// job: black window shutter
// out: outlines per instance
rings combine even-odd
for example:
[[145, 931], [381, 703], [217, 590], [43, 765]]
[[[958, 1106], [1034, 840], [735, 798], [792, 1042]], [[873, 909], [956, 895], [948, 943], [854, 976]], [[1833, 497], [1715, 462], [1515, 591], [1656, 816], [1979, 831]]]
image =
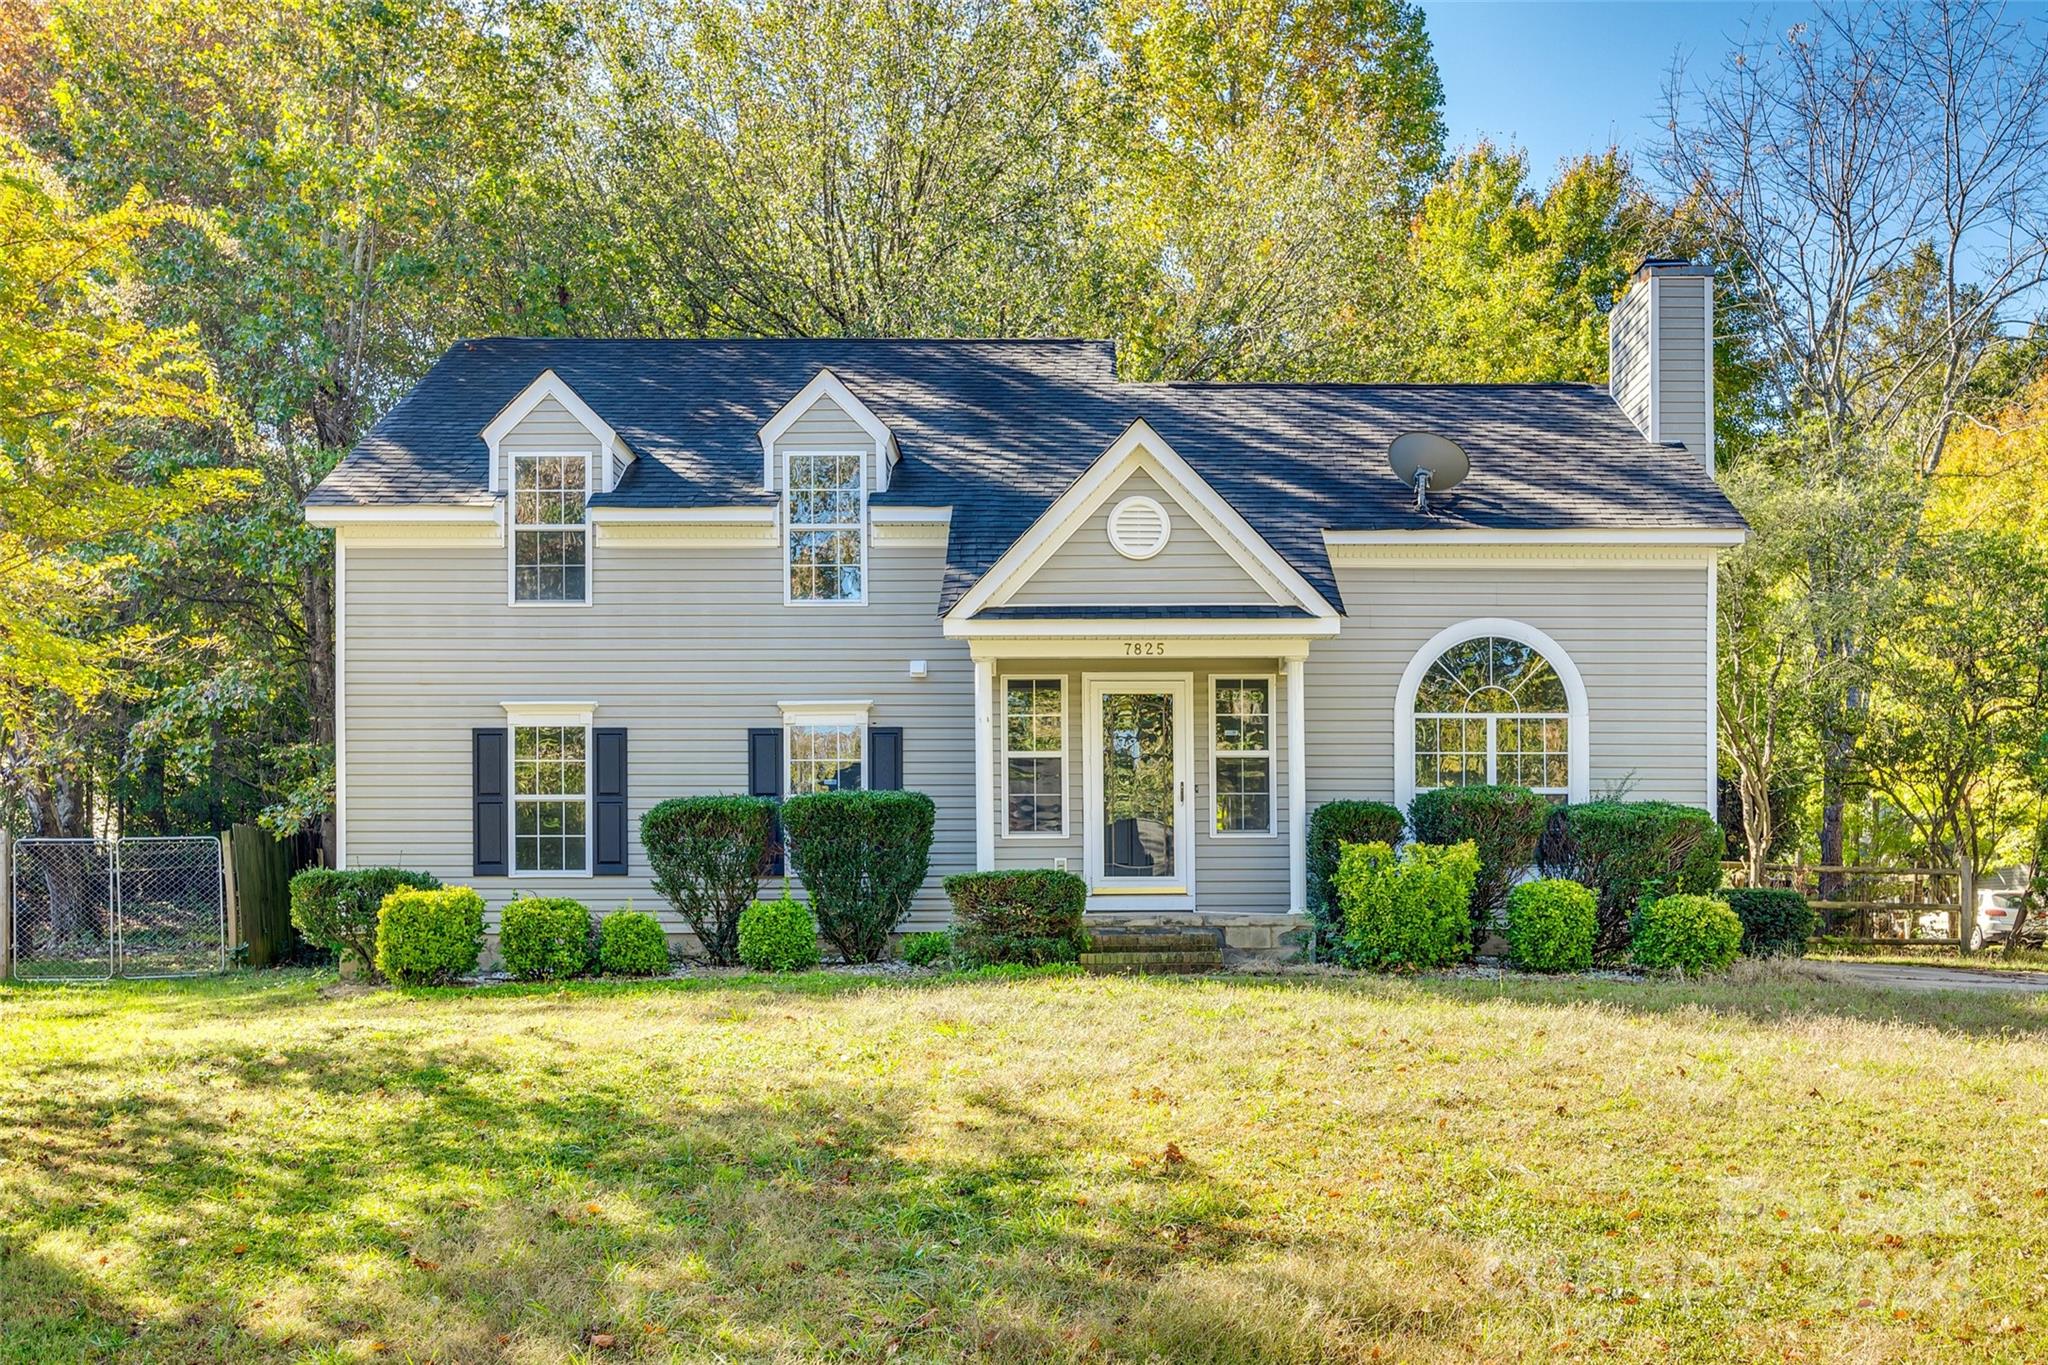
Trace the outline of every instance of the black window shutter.
[[591, 735], [594, 752], [593, 777], [594, 858], [593, 875], [625, 875], [628, 869], [627, 806], [627, 731], [623, 728], [593, 728]]
[[869, 761], [870, 787], [874, 790], [903, 790], [903, 730], [899, 727], [871, 727], [869, 731]]
[[473, 876], [506, 876], [508, 872], [508, 831], [509, 731], [504, 728], [474, 728], [473, 733]]
[[[748, 737], [749, 794], [756, 796], [780, 799], [783, 788], [783, 730], [779, 727], [750, 728]], [[770, 873], [780, 873], [783, 869], [780, 826], [778, 821], [766, 869]]]

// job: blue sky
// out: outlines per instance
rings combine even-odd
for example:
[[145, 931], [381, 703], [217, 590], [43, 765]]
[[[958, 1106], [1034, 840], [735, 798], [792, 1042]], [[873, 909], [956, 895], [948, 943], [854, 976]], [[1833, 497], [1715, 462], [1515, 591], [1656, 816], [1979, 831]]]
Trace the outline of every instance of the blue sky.
[[[1637, 154], [1657, 142], [1664, 83], [1675, 53], [1705, 77], [1754, 24], [1759, 33], [1778, 31], [1815, 13], [1812, 4], [1560, 2], [1556, 0], [1423, 0], [1422, 6], [1443, 83], [1450, 144], [1457, 148], [1487, 137], [1528, 148], [1533, 182], [1547, 184], [1559, 159], [1616, 143]], [[1653, 173], [1653, 164], [1640, 160], [1639, 171]]]

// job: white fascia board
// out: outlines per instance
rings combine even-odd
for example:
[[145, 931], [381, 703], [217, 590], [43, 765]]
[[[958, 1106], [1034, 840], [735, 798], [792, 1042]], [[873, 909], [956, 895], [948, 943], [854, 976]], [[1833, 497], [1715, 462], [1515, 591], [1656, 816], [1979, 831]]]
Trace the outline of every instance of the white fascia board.
[[779, 409], [758, 431], [763, 453], [763, 489], [773, 491], [776, 486], [775, 444], [821, 397], [828, 397], [850, 416], [872, 441], [879, 455], [873, 492], [887, 492], [890, 470], [901, 456], [893, 431], [828, 368], [821, 368], [809, 383]]
[[308, 505], [303, 509], [305, 522], [318, 526], [336, 527], [365, 523], [431, 522], [438, 523], [494, 523], [498, 517], [498, 505], [494, 501], [456, 504], [438, 503], [345, 505]]
[[591, 522], [675, 524], [748, 524], [773, 525], [777, 518], [777, 509], [771, 506], [741, 506], [667, 508], [619, 507], [594, 506], [588, 509], [588, 517]]
[[1321, 638], [1339, 635], [1342, 622], [1335, 616], [1314, 619], [1200, 618], [1153, 619], [1141, 618], [1055, 618], [988, 621], [973, 619], [956, 619], [950, 615], [941, 622], [944, 637], [969, 639], [1064, 638], [1206, 638], [1227, 639], [1272, 637], [1285, 638]]
[[[555, 371], [547, 368], [480, 432], [489, 452], [489, 489], [494, 494], [503, 491], [500, 480], [500, 448], [503, 438], [539, 404], [552, 396], [595, 438], [601, 451], [617, 455], [629, 463], [636, 458], [635, 452]], [[609, 473], [609, 461], [603, 461], [603, 488], [608, 491], [613, 485]]]
[[1740, 529], [1645, 529], [1635, 530], [1575, 529], [1543, 530], [1480, 530], [1458, 529], [1375, 530], [1360, 531], [1326, 530], [1324, 536], [1327, 546], [1453, 544], [1474, 546], [1495, 545], [1672, 545], [1735, 546], [1747, 540], [1747, 532]]
[[1319, 619], [1337, 620], [1337, 610], [1304, 578], [1145, 421], [1137, 418], [953, 606], [946, 619], [963, 621], [985, 607], [1006, 601], [1087, 519], [1118, 486], [1127, 466], [1148, 456], [1179, 503], [1252, 577]]

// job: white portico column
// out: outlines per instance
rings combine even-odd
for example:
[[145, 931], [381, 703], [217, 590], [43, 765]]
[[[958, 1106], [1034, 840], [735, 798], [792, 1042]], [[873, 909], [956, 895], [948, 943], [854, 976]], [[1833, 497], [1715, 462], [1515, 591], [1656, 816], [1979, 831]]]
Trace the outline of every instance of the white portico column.
[[975, 808], [976, 868], [981, 871], [993, 870], [995, 843], [994, 817], [995, 781], [993, 751], [995, 732], [994, 659], [977, 657], [974, 661], [975, 674], [974, 773]]
[[1289, 857], [1289, 911], [1295, 915], [1306, 915], [1307, 895], [1305, 729], [1305, 657], [1288, 657], [1283, 662], [1286, 684], [1286, 737]]

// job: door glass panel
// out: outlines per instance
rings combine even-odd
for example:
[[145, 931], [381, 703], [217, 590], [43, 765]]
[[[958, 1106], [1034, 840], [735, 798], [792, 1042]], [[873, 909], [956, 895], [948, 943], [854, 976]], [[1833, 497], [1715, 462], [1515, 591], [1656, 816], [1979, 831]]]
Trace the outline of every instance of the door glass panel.
[[1107, 878], [1166, 878], [1175, 876], [1177, 790], [1174, 766], [1174, 707], [1171, 693], [1113, 693], [1103, 695], [1103, 875]]

